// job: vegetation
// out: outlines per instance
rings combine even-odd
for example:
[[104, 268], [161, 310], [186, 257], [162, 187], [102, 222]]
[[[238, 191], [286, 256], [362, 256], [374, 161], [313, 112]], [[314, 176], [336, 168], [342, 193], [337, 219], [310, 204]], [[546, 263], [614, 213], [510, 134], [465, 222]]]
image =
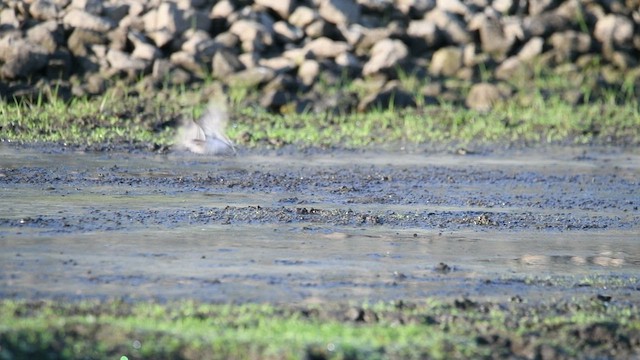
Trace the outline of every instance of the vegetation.
[[330, 358], [341, 359], [374, 358], [470, 358], [497, 356], [540, 357], [542, 352], [559, 356], [623, 356], [639, 351], [640, 318], [637, 307], [617, 303], [601, 298], [583, 298], [578, 300], [561, 301], [550, 299], [550, 303], [527, 304], [516, 301], [504, 304], [474, 302], [468, 299], [449, 301], [427, 300], [419, 305], [400, 302], [353, 305], [287, 307], [258, 304], [234, 305], [216, 305], [185, 301], [167, 304], [84, 301], [80, 303], [5, 301], [0, 302], [0, 358], [124, 358], [187, 359], [216, 358]]
[[[274, 114], [255, 106], [257, 94], [249, 89], [239, 88], [229, 89], [227, 94], [231, 102], [232, 121], [228, 132], [231, 139], [241, 146], [250, 147], [263, 146], [276, 147], [288, 144], [305, 147], [316, 146], [368, 147], [387, 144], [416, 145], [427, 143], [534, 144], [554, 143], [569, 144], [621, 144], [632, 145], [640, 143], [640, 104], [634, 95], [633, 84], [623, 83], [622, 87], [599, 89], [585, 75], [576, 80], [572, 76], [550, 75], [541, 71], [532, 82], [515, 76], [511, 85], [519, 90], [510, 100], [496, 105], [492, 111], [484, 113], [467, 109], [460, 105], [444, 101], [430, 106], [416, 96], [417, 108], [396, 109], [394, 104], [365, 113], [297, 113], [286, 107], [282, 114]], [[73, 145], [112, 144], [126, 144], [151, 148], [165, 148], [170, 146], [181, 117], [198, 115], [207, 100], [205, 90], [212, 84], [207, 83], [194, 87], [179, 87], [150, 92], [138, 87], [116, 85], [100, 98], [74, 98], [66, 102], [58, 97], [54, 88], [31, 101], [11, 101], [0, 103], [0, 141], [23, 142], [52, 142]], [[332, 94], [342, 92], [362, 94], [364, 90], [361, 85], [345, 80], [333, 84], [325, 83], [323, 93]], [[418, 94], [428, 79], [420, 79], [410, 74], [400, 74], [399, 80], [410, 92]], [[574, 88], [581, 89], [577, 105], [566, 99]], [[468, 83], [457, 84], [459, 93], [468, 91]]]

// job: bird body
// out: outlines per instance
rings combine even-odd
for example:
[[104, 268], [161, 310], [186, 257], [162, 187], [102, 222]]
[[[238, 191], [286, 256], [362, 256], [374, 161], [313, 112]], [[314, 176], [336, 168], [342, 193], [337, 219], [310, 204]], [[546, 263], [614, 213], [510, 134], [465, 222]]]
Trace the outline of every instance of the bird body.
[[179, 131], [176, 140], [176, 144], [179, 149], [187, 150], [197, 154], [220, 155], [226, 155], [235, 154], [235, 149], [233, 144], [227, 136], [225, 132], [228, 121], [228, 113], [225, 105], [220, 103], [212, 102], [208, 106], [202, 116], [196, 120], [188, 119]]

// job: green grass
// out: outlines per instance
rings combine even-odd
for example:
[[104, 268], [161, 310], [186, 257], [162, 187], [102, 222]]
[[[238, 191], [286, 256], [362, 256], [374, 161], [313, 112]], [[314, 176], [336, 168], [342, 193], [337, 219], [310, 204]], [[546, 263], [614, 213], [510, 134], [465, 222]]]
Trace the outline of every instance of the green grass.
[[[263, 358], [286, 359], [318, 358], [353, 359], [360, 358], [475, 358], [513, 351], [503, 342], [531, 344], [533, 353], [544, 344], [566, 354], [606, 354], [610, 351], [631, 351], [616, 340], [594, 344], [576, 335], [585, 329], [600, 326], [615, 339], [634, 335], [640, 328], [637, 307], [620, 304], [607, 304], [589, 299], [533, 305], [517, 304], [474, 303], [466, 304], [429, 300], [418, 304], [380, 303], [357, 306], [321, 305], [300, 307], [257, 304], [233, 305], [214, 305], [187, 301], [167, 304], [84, 301], [79, 303], [35, 302], [4, 300], [0, 302], [0, 359], [41, 358], [58, 359], [75, 358], [153, 358], [157, 359], [246, 358]], [[347, 314], [354, 311], [366, 314], [365, 321], [356, 321]]]
[[[640, 105], [634, 95], [633, 84], [624, 83], [618, 88], [601, 89], [597, 95], [587, 90], [596, 86], [588, 76], [549, 75], [537, 69], [534, 81], [516, 77], [512, 78], [512, 86], [522, 89], [511, 100], [497, 105], [491, 112], [483, 113], [445, 102], [438, 105], [420, 106], [416, 109], [395, 109], [393, 104], [387, 109], [379, 109], [366, 113], [331, 114], [301, 113], [272, 114], [254, 106], [247, 106], [249, 96], [256, 96], [255, 91], [235, 88], [229, 90], [232, 120], [227, 134], [242, 147], [276, 147], [288, 144], [304, 147], [346, 147], [353, 148], [386, 145], [419, 145], [427, 143], [486, 144], [585, 144], [589, 143], [635, 145], [640, 143]], [[151, 94], [134, 86], [117, 85], [99, 98], [77, 98], [65, 103], [54, 95], [48, 97], [43, 94], [33, 102], [0, 102], [0, 141], [21, 142], [50, 142], [74, 145], [109, 144], [129, 144], [153, 148], [171, 146], [180, 117], [197, 115], [206, 102], [203, 89], [211, 84], [199, 86], [170, 88]], [[428, 79], [417, 79], [413, 74], [400, 73], [400, 81], [408, 91], [416, 94]], [[345, 80], [335, 85], [327, 84], [326, 94], [334, 94], [339, 91], [362, 93], [362, 86]], [[583, 88], [584, 105], [570, 105], [560, 95], [573, 88]]]

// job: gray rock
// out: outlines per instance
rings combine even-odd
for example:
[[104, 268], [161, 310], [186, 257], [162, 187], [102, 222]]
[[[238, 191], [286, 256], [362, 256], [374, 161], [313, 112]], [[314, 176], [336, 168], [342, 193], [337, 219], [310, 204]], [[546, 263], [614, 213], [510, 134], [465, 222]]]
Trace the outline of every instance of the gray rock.
[[126, 3], [118, 3], [116, 4], [108, 3], [104, 4], [103, 15], [104, 17], [117, 24], [130, 13], [131, 5]]
[[30, 43], [36, 44], [41, 46], [46, 50], [48, 54], [52, 54], [57, 48], [59, 43], [64, 41], [62, 32], [60, 31], [57, 20], [50, 20], [38, 24], [28, 30], [27, 31], [27, 38]]
[[33, 73], [42, 69], [46, 66], [48, 59], [47, 50], [41, 46], [28, 42], [27, 40], [5, 36], [0, 41], [0, 62], [2, 65], [0, 68], [0, 74], [2, 78], [9, 79], [25, 78], [29, 76], [33, 76]]
[[570, 23], [563, 17], [556, 13], [551, 12], [538, 15], [525, 17], [523, 20], [523, 28], [525, 32], [531, 36], [540, 36], [545, 37], [555, 32], [563, 30], [568, 28]]
[[103, 2], [100, 0], [72, 0], [69, 6], [74, 9], [78, 9], [91, 14], [96, 15], [101, 15], [103, 8]]
[[221, 45], [211, 38], [207, 31], [200, 30], [188, 30], [185, 34], [186, 41], [182, 45], [181, 49], [193, 56], [197, 61], [205, 63], [210, 63], [216, 51], [221, 48]]
[[471, 35], [467, 29], [466, 24], [460, 16], [436, 8], [425, 15], [425, 20], [432, 22], [441, 30], [444, 38], [449, 42], [455, 44], [466, 44], [472, 41]]
[[344, 52], [344, 53], [338, 55], [335, 59], [335, 63], [341, 67], [347, 69], [351, 68], [354, 69], [359, 68], [361, 65], [359, 61], [355, 56], [348, 52]]
[[255, 67], [253, 68], [245, 69], [230, 75], [225, 78], [224, 81], [226, 84], [232, 87], [253, 88], [257, 87], [270, 81], [275, 77], [275, 73], [273, 70], [263, 67]]
[[140, 59], [133, 58], [131, 55], [119, 50], [109, 49], [106, 55], [107, 60], [111, 68], [115, 70], [132, 71], [141, 71], [145, 69], [149, 63], [144, 61]]
[[288, 22], [294, 26], [302, 29], [318, 19], [319, 15], [317, 11], [305, 6], [298, 6], [288, 18]]
[[386, 28], [374, 28], [370, 29], [362, 28], [360, 30], [360, 39], [357, 41], [355, 53], [358, 56], [365, 56], [369, 54], [374, 46], [381, 41], [386, 39], [387, 40], [391, 37], [392, 33], [392, 29], [384, 27]]
[[67, 46], [71, 53], [75, 56], [85, 56], [89, 54], [91, 45], [100, 44], [107, 44], [107, 39], [106, 34], [102, 32], [94, 31], [81, 28], [75, 28], [67, 40]]
[[534, 59], [542, 53], [543, 49], [544, 39], [540, 37], [532, 37], [521, 49], [517, 55], [520, 60], [526, 62], [530, 61]]
[[278, 14], [282, 19], [287, 19], [290, 15], [292, 11], [296, 6], [296, 0], [255, 0], [256, 4], [266, 7], [272, 10]]
[[204, 75], [205, 71], [204, 64], [197, 61], [194, 55], [181, 50], [171, 54], [170, 59], [171, 63], [188, 71], [196, 75]]
[[591, 48], [591, 37], [587, 34], [571, 30], [555, 33], [550, 37], [548, 41], [551, 45], [553, 49], [555, 60], [560, 63], [574, 60], [581, 54], [587, 53]]
[[374, 45], [372, 49], [369, 61], [364, 64], [363, 71], [363, 75], [366, 76], [383, 71], [392, 70], [407, 58], [409, 52], [407, 47], [403, 42], [399, 40], [383, 39]]
[[537, 15], [542, 13], [550, 9], [558, 4], [558, 0], [529, 0], [529, 14], [533, 15]]
[[242, 43], [243, 50], [247, 52], [260, 51], [265, 47], [273, 44], [273, 38], [271, 29], [268, 28], [259, 22], [252, 20], [243, 19], [235, 22], [230, 27], [229, 32], [237, 36]]
[[481, 14], [475, 17], [469, 25], [470, 29], [477, 29], [479, 32], [482, 49], [485, 53], [489, 54], [499, 59], [503, 59], [511, 50], [516, 40], [524, 38], [524, 34], [522, 29], [518, 23], [509, 24], [505, 24], [503, 20], [499, 19], [494, 16], [488, 16]]
[[326, 37], [320, 37], [322, 38], [315, 39], [311, 41], [304, 46], [304, 50], [308, 53], [310, 53], [317, 58], [321, 59], [328, 58], [334, 58], [343, 53], [349, 50], [349, 46], [346, 42], [333, 40]]
[[505, 14], [509, 14], [513, 13], [513, 12], [516, 7], [516, 5], [517, 1], [511, 0], [494, 0], [491, 4], [491, 5], [494, 9], [500, 13]]
[[284, 90], [278, 89], [272, 89], [266, 91], [260, 98], [260, 106], [270, 111], [276, 112], [280, 112], [281, 107], [285, 105], [289, 102], [289, 95]]
[[218, 34], [214, 39], [215, 42], [219, 44], [223, 47], [227, 49], [234, 49], [238, 46], [240, 41], [238, 36], [235, 35], [229, 32], [225, 32]]
[[219, 18], [222, 19], [226, 19], [235, 11], [235, 7], [231, 1], [227, 0], [222, 0], [216, 2], [214, 6], [213, 6], [209, 15], [210, 19], [215, 19]]
[[430, 73], [437, 76], [453, 76], [463, 67], [463, 50], [458, 47], [451, 46], [449, 47], [445, 47], [438, 50], [433, 54], [429, 68]]
[[316, 80], [320, 72], [320, 64], [314, 60], [308, 59], [303, 62], [298, 69], [298, 73], [297, 74], [300, 79], [302, 84], [306, 86], [311, 86]]
[[49, 0], [36, 0], [30, 4], [29, 8], [29, 12], [34, 19], [39, 20], [47, 20], [56, 19], [58, 16], [60, 11], [56, 4]]
[[106, 33], [114, 27], [113, 23], [107, 19], [87, 12], [79, 9], [71, 9], [63, 18], [63, 24], [68, 27], [75, 28], [79, 28], [99, 32]]
[[295, 62], [285, 57], [281, 56], [278, 56], [270, 58], [263, 58], [259, 59], [258, 64], [260, 66], [268, 68], [273, 70], [277, 73], [284, 73], [292, 71], [296, 66]]
[[489, 83], [479, 83], [473, 85], [470, 90], [465, 103], [470, 108], [479, 111], [489, 111], [498, 103], [504, 100], [505, 97], [497, 85]]
[[288, 23], [284, 21], [277, 21], [273, 27], [273, 31], [275, 35], [281, 42], [286, 43], [296, 43], [300, 41], [304, 36], [304, 32], [299, 28]]
[[10, 8], [6, 8], [1, 10], [0, 11], [0, 30], [11, 29], [18, 29], [20, 25], [20, 22], [14, 10]]
[[135, 58], [152, 62], [161, 57], [162, 55], [161, 51], [156, 47], [148, 42], [144, 36], [140, 32], [132, 31], [127, 34], [127, 37], [134, 47], [134, 51], [130, 55]]
[[460, 0], [436, 0], [436, 8], [441, 11], [464, 16], [469, 15], [471, 12], [469, 8], [465, 3]]
[[307, 37], [311, 39], [316, 39], [324, 36], [327, 32], [328, 26], [326, 22], [322, 19], [317, 19], [303, 29]]
[[357, 22], [360, 16], [360, 8], [358, 3], [352, 0], [321, 0], [319, 8], [319, 15], [328, 22], [338, 25], [346, 25]]
[[428, 49], [432, 49], [438, 47], [441, 43], [442, 37], [435, 23], [427, 20], [414, 20], [409, 23], [407, 30], [407, 34], [410, 38], [411, 49], [414, 53], [418, 52], [422, 52]]
[[512, 56], [502, 61], [495, 71], [495, 78], [501, 80], [509, 80], [521, 74], [527, 74], [527, 68], [522, 60], [517, 56]]
[[[170, 37], [175, 37], [185, 31], [190, 25], [184, 15], [184, 11], [178, 8], [176, 4], [172, 2], [163, 2], [157, 8], [150, 11], [143, 17], [145, 29], [147, 33], [161, 32], [160, 31], [168, 33]], [[159, 47], [163, 46], [156, 42]]]
[[395, 4], [398, 10], [404, 14], [413, 17], [421, 16], [427, 12], [435, 8], [436, 4], [436, 0], [395, 0]]
[[628, 18], [620, 15], [610, 14], [598, 20], [595, 26], [594, 37], [603, 44], [611, 44], [624, 47], [630, 47], [633, 41], [634, 29], [634, 23]]

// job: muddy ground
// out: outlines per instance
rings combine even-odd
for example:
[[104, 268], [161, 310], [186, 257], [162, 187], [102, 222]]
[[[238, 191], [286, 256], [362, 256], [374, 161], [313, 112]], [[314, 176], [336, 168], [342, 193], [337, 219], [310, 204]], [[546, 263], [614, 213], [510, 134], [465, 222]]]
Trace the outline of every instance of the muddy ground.
[[567, 299], [577, 296], [613, 296], [616, 300], [638, 304], [640, 257], [640, 152], [636, 149], [610, 148], [579, 148], [509, 149], [473, 152], [305, 150], [285, 149], [277, 151], [246, 150], [233, 157], [207, 157], [183, 153], [113, 152], [87, 152], [56, 146], [28, 147], [0, 144], [0, 268], [0, 298], [61, 299], [108, 298], [170, 300], [189, 298], [210, 302], [247, 302], [302, 303], [395, 300], [416, 301], [432, 296], [503, 301], [516, 299], [533, 302], [551, 297]]

